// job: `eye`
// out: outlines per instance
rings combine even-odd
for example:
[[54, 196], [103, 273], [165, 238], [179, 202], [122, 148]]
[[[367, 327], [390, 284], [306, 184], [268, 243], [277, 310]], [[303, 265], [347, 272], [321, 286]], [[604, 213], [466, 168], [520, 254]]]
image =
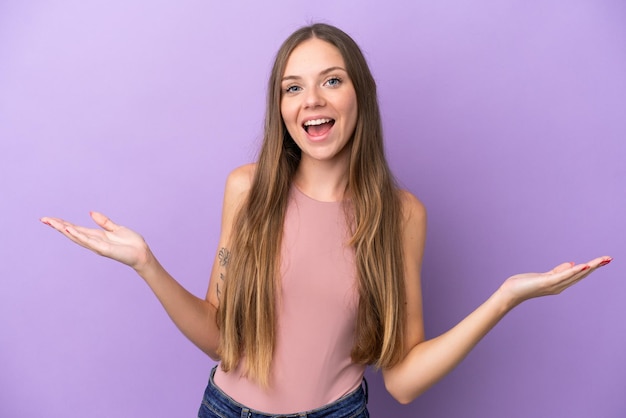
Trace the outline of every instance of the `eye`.
[[332, 77], [325, 82], [325, 86], [326, 85], [330, 87], [337, 87], [341, 84], [342, 80], [338, 77]]
[[300, 87], [296, 85], [289, 85], [291, 86], [287, 86], [284, 91], [286, 92], [284, 93], [293, 93], [297, 92], [301, 90], [301, 87]]

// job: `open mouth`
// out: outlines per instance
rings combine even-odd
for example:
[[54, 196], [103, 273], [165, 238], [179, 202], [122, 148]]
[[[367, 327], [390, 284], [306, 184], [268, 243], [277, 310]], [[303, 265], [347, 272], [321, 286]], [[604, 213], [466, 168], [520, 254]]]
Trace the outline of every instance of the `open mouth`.
[[334, 119], [323, 118], [325, 119], [318, 119], [306, 121], [303, 125], [303, 129], [311, 136], [320, 136], [325, 134], [331, 129], [335, 122]]

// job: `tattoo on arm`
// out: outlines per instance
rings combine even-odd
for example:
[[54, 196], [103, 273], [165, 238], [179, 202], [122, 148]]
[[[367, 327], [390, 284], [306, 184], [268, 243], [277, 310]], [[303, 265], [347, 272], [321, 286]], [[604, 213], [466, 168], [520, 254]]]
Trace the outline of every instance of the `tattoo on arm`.
[[[227, 266], [230, 260], [230, 252], [227, 248], [223, 247], [219, 251], [218, 255], [219, 265], [224, 268]], [[220, 285], [224, 285], [223, 284], [225, 278], [224, 271], [220, 272], [219, 280], [217, 284], [217, 294], [218, 300], [221, 300], [221, 292]]]
[[226, 248], [221, 248], [218, 254], [219, 262], [220, 266], [224, 266], [223, 267], [227, 266], [230, 260], [230, 251]]

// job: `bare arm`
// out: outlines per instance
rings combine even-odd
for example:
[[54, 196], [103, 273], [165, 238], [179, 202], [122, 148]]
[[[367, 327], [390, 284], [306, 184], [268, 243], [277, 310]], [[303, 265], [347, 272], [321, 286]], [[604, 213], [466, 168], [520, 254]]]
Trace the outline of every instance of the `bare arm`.
[[[404, 241], [406, 269], [408, 313], [407, 332], [409, 337], [405, 358], [394, 367], [382, 371], [387, 389], [400, 403], [409, 403], [455, 368], [489, 331], [513, 308], [524, 301], [536, 297], [557, 294], [586, 277], [597, 268], [610, 263], [611, 257], [600, 257], [583, 264], [564, 263], [545, 273], [531, 273], [512, 276], [484, 303], [449, 331], [435, 338], [425, 341], [423, 335], [423, 321], [421, 315], [421, 295], [419, 287], [419, 269], [422, 257], [425, 229], [425, 211], [417, 199], [408, 197], [405, 201], [405, 212], [412, 216], [405, 216]], [[412, 306], [417, 299], [419, 310]]]
[[210, 304], [216, 308], [219, 306], [222, 288], [225, 280], [227, 280], [227, 268], [230, 261], [231, 239], [232, 230], [235, 216], [246, 197], [252, 183], [255, 167], [254, 163], [237, 168], [229, 175], [226, 186], [223, 210], [222, 211], [222, 229], [217, 251], [213, 265], [209, 287], [206, 295], [206, 299]]
[[[92, 219], [101, 229], [95, 229], [78, 226], [57, 218], [43, 217], [41, 221], [55, 229], [74, 242], [98, 254], [115, 260], [130, 266], [145, 280], [175, 324], [187, 338], [213, 359], [218, 361], [219, 332], [216, 321], [216, 315], [218, 303], [217, 288], [224, 265], [220, 263], [220, 252], [218, 251], [212, 272], [208, 291], [205, 299], [199, 298], [187, 291], [162, 267], [142, 237], [134, 231], [115, 223], [102, 214], [95, 212], [91, 212]], [[226, 187], [222, 216], [222, 229], [219, 248], [226, 248], [229, 242], [233, 218], [235, 213], [247, 191], [250, 166], [233, 171], [229, 177]]]

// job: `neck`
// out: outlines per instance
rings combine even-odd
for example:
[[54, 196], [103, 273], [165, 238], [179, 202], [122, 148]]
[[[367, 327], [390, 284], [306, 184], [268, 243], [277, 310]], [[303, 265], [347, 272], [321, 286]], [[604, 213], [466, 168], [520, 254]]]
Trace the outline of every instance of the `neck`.
[[316, 200], [330, 202], [343, 200], [348, 183], [349, 156], [338, 160], [326, 161], [313, 160], [303, 155], [293, 180], [296, 187], [306, 195]]

